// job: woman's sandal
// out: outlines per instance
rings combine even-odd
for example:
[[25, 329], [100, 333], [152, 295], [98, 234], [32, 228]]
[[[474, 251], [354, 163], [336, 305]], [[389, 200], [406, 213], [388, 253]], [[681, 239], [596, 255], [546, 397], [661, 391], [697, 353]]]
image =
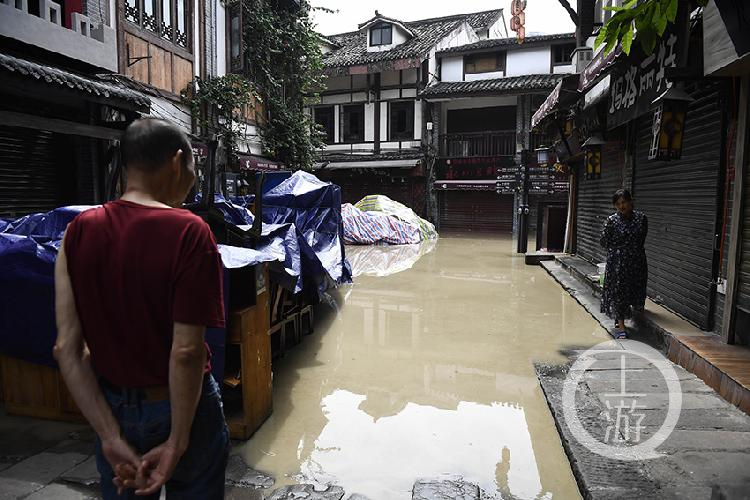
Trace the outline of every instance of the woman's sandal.
[[624, 331], [616, 331], [615, 334], [615, 338], [619, 340], [624, 339], [628, 339], [628, 336], [627, 332], [623, 330]]

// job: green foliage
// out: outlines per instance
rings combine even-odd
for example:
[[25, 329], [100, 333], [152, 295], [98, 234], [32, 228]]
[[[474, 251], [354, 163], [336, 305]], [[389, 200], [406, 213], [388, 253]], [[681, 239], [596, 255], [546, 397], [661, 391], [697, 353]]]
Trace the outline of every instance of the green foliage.
[[319, 89], [323, 87], [323, 66], [319, 39], [310, 16], [311, 8], [307, 0], [303, 0], [300, 10], [288, 10], [278, 6], [276, 2], [260, 0], [241, 0], [243, 12], [243, 37], [247, 65], [250, 69], [250, 75], [260, 94], [266, 107], [268, 120], [261, 132], [266, 153], [294, 169], [310, 169], [324, 144], [321, 135], [304, 108], [319, 101]]
[[[620, 7], [608, 7], [604, 9], [613, 11], [614, 15], [610, 19], [601, 29], [595, 41], [596, 46], [605, 44], [605, 54], [610, 52], [619, 42], [625, 54], [630, 54], [634, 38], [646, 54], [652, 54], [658, 40], [664, 33], [668, 24], [675, 21], [678, 9], [678, 0], [628, 0]], [[697, 0], [698, 5], [705, 6], [708, 0]]]
[[224, 142], [231, 156], [236, 155], [238, 142], [244, 136], [244, 130], [236, 126], [241, 120], [241, 115], [246, 107], [252, 105], [256, 94], [250, 82], [241, 75], [230, 74], [224, 76], [205, 79], [198, 77], [181, 92], [182, 101], [190, 106], [192, 116], [205, 134], [215, 134], [223, 138]]

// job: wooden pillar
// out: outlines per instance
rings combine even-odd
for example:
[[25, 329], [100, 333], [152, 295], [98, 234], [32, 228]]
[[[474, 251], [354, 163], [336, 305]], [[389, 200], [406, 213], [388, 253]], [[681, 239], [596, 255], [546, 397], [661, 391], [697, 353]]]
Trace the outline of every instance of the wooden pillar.
[[380, 135], [381, 121], [381, 74], [376, 72], [373, 76], [373, 89], [375, 98], [374, 99], [375, 104], [374, 109], [374, 154], [380, 154], [380, 145], [381, 139]]
[[750, 91], [750, 76], [743, 76], [741, 80], [734, 164], [734, 184], [730, 231], [730, 241], [728, 251], [727, 282], [722, 327], [722, 336], [725, 342], [730, 344], [734, 343], [734, 335], [736, 319], [736, 306], [739, 281], [742, 248], [743, 214], [745, 202], [744, 182], [747, 175], [746, 167], [748, 150], [747, 145], [748, 95]]

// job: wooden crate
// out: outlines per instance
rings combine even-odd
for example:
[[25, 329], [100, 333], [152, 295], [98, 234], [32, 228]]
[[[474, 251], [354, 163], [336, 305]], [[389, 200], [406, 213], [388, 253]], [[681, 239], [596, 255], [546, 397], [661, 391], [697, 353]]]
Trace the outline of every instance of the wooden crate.
[[272, 413], [272, 392], [271, 347], [269, 332], [269, 294], [265, 287], [257, 295], [256, 305], [230, 313], [228, 324], [227, 344], [238, 346], [240, 350], [240, 387], [242, 398], [242, 410], [240, 414], [227, 418], [232, 439], [248, 439]]
[[18, 359], [0, 355], [0, 367], [4, 404], [8, 414], [67, 421], [83, 421], [83, 417], [73, 400], [58, 370], [54, 368], [35, 364]]

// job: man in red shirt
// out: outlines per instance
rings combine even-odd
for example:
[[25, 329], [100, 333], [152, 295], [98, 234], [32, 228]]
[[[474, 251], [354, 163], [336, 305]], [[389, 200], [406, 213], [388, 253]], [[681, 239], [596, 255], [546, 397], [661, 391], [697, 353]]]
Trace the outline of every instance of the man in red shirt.
[[166, 121], [151, 118], [136, 121], [126, 129], [121, 143], [128, 188], [120, 199], [81, 213], [68, 227], [56, 262], [55, 275], [58, 335], [54, 351], [63, 377], [77, 405], [97, 433], [97, 461], [104, 498], [131, 498], [135, 495], [157, 498], [163, 485], [169, 497], [205, 499], [223, 498], [229, 439], [218, 386], [210, 374], [209, 355], [204, 339], [205, 328], [224, 326], [221, 261], [213, 235], [204, 220], [180, 208], [195, 180], [191, 146], [185, 134]]

